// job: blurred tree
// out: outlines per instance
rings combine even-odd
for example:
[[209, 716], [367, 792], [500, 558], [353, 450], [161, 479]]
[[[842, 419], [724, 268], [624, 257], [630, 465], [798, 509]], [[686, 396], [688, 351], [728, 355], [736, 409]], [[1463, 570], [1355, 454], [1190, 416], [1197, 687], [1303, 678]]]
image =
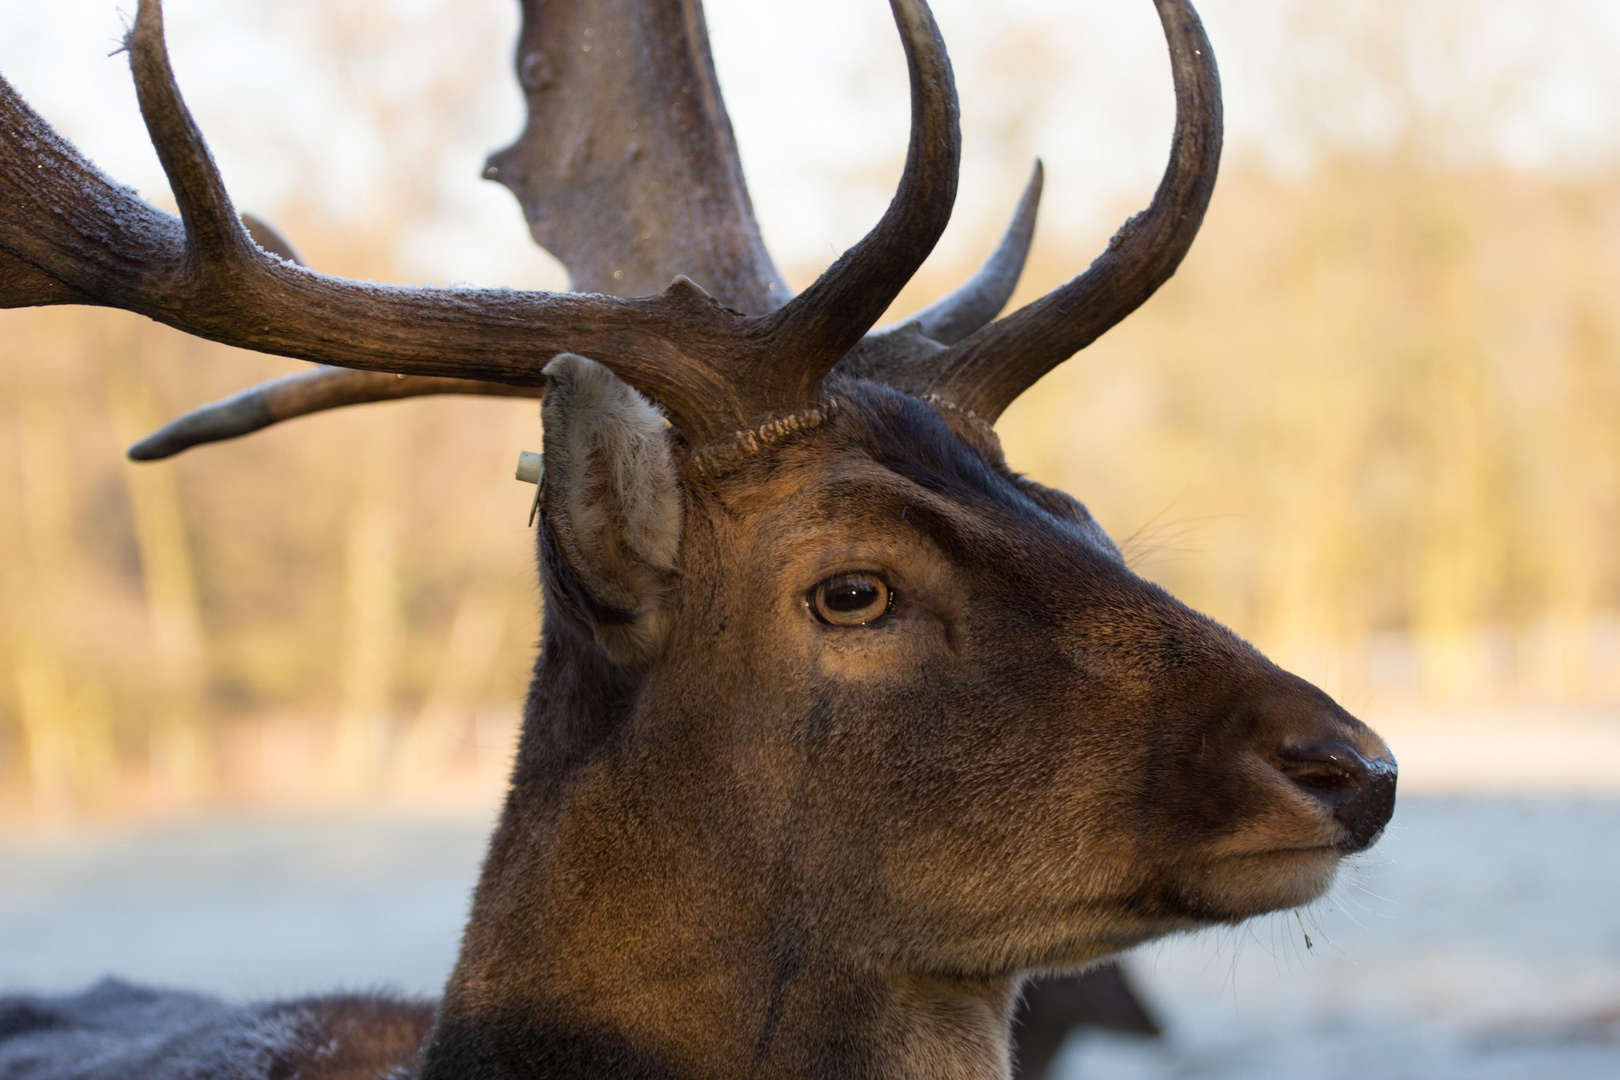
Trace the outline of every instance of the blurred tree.
[[[1323, 0], [1206, 0], [1231, 93], [1232, 145], [1205, 231], [1185, 266], [1150, 305], [1015, 405], [1001, 425], [1012, 464], [1084, 498], [1143, 570], [1344, 694], [1620, 700], [1620, 479], [1620, 87], [1607, 50], [1620, 26], [1607, 0], [1331, 4]], [[476, 766], [480, 717], [515, 723], [536, 630], [526, 489], [510, 480], [512, 458], [539, 440], [531, 406], [489, 401], [423, 401], [319, 417], [161, 466], [128, 467], [116, 454], [138, 428], [296, 365], [224, 349], [115, 312], [61, 309], [4, 313], [0, 350], [0, 811], [56, 814], [193, 799], [432, 790]], [[241, 95], [191, 91], [227, 171], [320, 269], [376, 279], [462, 276], [472, 234], [467, 202], [483, 153], [516, 130], [516, 91], [505, 63], [514, 5], [491, 15], [439, 0], [293, 0], [225, 5], [180, 34], [234, 27], [305, 51], [273, 56], [288, 127], [236, 122]], [[1116, 49], [1034, 4], [1019, 4], [988, 31], [957, 44], [975, 183], [1007, 199], [963, 199], [954, 234], [896, 306], [896, 315], [957, 284], [991, 242], [1034, 151], [1050, 149], [1049, 209], [1018, 303], [1076, 272], [1146, 189], [1129, 160], [1108, 175], [1143, 189], [1128, 205], [1076, 210], [1061, 186], [1124, 131], [1146, 146], [1163, 135], [1152, 105], [1089, 93]], [[899, 161], [899, 142], [816, 167], [841, 201], [882, 203]], [[247, 84], [230, 49], [176, 50], [187, 87]], [[554, 264], [525, 248], [524, 260], [490, 253], [487, 279], [558, 286]], [[794, 281], [818, 272], [831, 241], [785, 253]], [[503, 229], [526, 246], [517, 209], [495, 191]]]

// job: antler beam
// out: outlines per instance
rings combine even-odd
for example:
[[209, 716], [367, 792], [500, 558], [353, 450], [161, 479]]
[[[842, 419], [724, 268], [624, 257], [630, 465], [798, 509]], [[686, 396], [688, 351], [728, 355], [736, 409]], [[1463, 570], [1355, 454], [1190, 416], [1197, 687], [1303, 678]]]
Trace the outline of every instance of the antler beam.
[[276, 379], [186, 413], [130, 447], [127, 457], [140, 461], [161, 460], [198, 445], [240, 437], [290, 418], [355, 404], [443, 394], [531, 398], [543, 397], [543, 388], [472, 380], [400, 375], [325, 366]]
[[[911, 75], [913, 130], [901, 187], [879, 225], [801, 296], [786, 302], [755, 225], [709, 55], [700, 0], [551, 0], [540, 20], [537, 0], [526, 0], [517, 66], [531, 106], [523, 138], [491, 159], [489, 174], [517, 193], [537, 238], [563, 255], [577, 287], [599, 288], [604, 295], [381, 287], [318, 275], [290, 265], [291, 250], [261, 223], [241, 224], [168, 70], [158, 0], [143, 0], [129, 45], [142, 107], [183, 214], [180, 223], [105, 180], [0, 81], [0, 197], [0, 254], [0, 304], [94, 303], [125, 307], [217, 341], [338, 365], [259, 388], [187, 414], [134, 449], [142, 457], [162, 456], [306, 413], [361, 402], [442, 393], [538, 396], [543, 365], [559, 350], [591, 354], [661, 403], [687, 439], [699, 445], [766, 417], [810, 407], [829, 369], [945, 400], [992, 422], [1021, 391], [1132, 312], [1172, 275], [1194, 239], [1213, 190], [1221, 146], [1220, 88], [1213, 53], [1188, 0], [1156, 0], [1170, 50], [1178, 110], [1170, 162], [1150, 208], [1127, 221], [1084, 275], [1008, 317], [985, 327], [1012, 294], [1029, 249], [1042, 180], [1039, 162], [1002, 244], [970, 283], [891, 330], [865, 332], [925, 258], [950, 216], [960, 147], [954, 86], [937, 30], [923, 0], [891, 0]], [[659, 296], [621, 298], [684, 266], [719, 288], [718, 301], [682, 278]], [[619, 105], [592, 109], [604, 92]], [[386, 373], [361, 378], [340, 368]]]
[[[323, 365], [316, 369], [275, 379], [186, 413], [129, 447], [128, 457], [135, 461], [163, 460], [194, 446], [241, 437], [285, 420], [350, 405], [435, 395], [464, 395], [541, 398], [545, 388], [469, 380], [360, 371]], [[242, 214], [243, 223], [257, 246], [291, 263], [305, 265], [291, 244], [266, 222], [249, 214]]]

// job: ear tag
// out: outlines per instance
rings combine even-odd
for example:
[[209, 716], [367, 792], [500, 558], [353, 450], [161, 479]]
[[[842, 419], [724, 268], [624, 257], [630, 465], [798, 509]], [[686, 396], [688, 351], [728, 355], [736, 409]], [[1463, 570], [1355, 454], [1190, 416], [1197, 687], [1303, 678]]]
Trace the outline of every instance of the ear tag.
[[541, 493], [541, 483], [544, 473], [543, 454], [523, 450], [519, 456], [515, 477], [518, 481], [534, 484], [536, 488], [534, 498], [531, 504], [528, 521], [529, 527], [533, 526], [538, 510]]

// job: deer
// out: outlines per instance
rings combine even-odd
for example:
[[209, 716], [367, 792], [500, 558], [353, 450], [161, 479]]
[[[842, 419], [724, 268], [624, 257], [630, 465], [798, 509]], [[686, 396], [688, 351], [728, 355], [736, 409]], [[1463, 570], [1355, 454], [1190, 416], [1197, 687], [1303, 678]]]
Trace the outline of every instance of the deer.
[[805, 290], [791, 296], [761, 241], [711, 59], [700, 0], [524, 0], [516, 66], [530, 112], [519, 141], [490, 157], [486, 175], [517, 195], [534, 237], [569, 269], [571, 292], [384, 286], [327, 276], [301, 265], [286, 240], [236, 211], [168, 65], [160, 0], [140, 0], [126, 43], [143, 118], [179, 209], [171, 216], [105, 177], [0, 80], [0, 305], [91, 304], [130, 310], [200, 337], [320, 365], [187, 414], [130, 450], [150, 460], [324, 409], [445, 392], [540, 398], [543, 450], [535, 530], [544, 622], [509, 786], [478, 881], [456, 965], [437, 1003], [350, 994], [246, 1005], [109, 981], [69, 998], [15, 997], [0, 1004], [0, 1077], [527, 1078], [1007, 1078], [1013, 1066], [1008, 1023], [1027, 977], [1084, 970], [1143, 942], [1301, 906], [1325, 894], [1343, 861], [1376, 843], [1393, 813], [1398, 766], [1386, 743], [1324, 693], [1136, 573], [1081, 501], [1018, 474], [1005, 460], [994, 426], [1013, 399], [1147, 301], [1183, 260], [1209, 205], [1221, 150], [1221, 96], [1213, 51], [1189, 0], [1154, 0], [1169, 49], [1177, 112], [1168, 166], [1148, 208], [1127, 221], [1085, 271], [1045, 296], [1003, 316], [1029, 247], [1043, 177], [1038, 164], [999, 248], [965, 285], [897, 325], [873, 329], [940, 237], [953, 207], [961, 147], [951, 63], [925, 0], [889, 0], [910, 76], [911, 134], [896, 195], [876, 225]]

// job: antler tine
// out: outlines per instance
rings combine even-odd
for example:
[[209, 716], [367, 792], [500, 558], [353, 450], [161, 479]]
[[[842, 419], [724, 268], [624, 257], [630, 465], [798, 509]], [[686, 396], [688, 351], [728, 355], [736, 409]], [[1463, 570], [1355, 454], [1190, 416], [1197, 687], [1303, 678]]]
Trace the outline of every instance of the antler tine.
[[354, 404], [445, 394], [540, 398], [544, 388], [460, 379], [397, 375], [324, 367], [273, 380], [184, 414], [130, 447], [126, 454], [134, 461], [162, 460], [195, 446], [243, 436], [284, 420]]
[[807, 289], [778, 311], [760, 320], [762, 333], [781, 345], [759, 358], [771, 367], [753, 376], [774, 383], [775, 395], [787, 408], [800, 407], [817, 396], [823, 377], [869, 330], [930, 253], [949, 220], [957, 189], [961, 142], [959, 116], [953, 72], [939, 31], [925, 0], [889, 0], [906, 52], [911, 91], [911, 132], [905, 166], [897, 192], [878, 224]]
[[1018, 395], [1051, 370], [1129, 315], [1173, 275], [1197, 234], [1214, 188], [1222, 143], [1222, 115], [1219, 79], [1213, 52], [1199, 19], [1188, 0], [1155, 0], [1170, 50], [1175, 89], [1177, 118], [1169, 163], [1150, 207], [1126, 222], [1087, 271], [1060, 288], [925, 361], [934, 374], [922, 388], [992, 423]]
[[907, 319], [930, 339], [947, 345], [956, 343], [994, 319], [1010, 299], [1022, 274], [1032, 242], [1044, 180], [1044, 165], [1037, 159], [1020, 201], [999, 245], [974, 276], [951, 293]]
[[924, 387], [937, 372], [929, 361], [940, 354], [947, 345], [959, 341], [995, 318], [1017, 287], [1030, 249], [1044, 175], [1042, 164], [1038, 159], [1013, 216], [999, 245], [972, 278], [951, 293], [894, 326], [869, 333], [842, 358], [833, 370], [841, 376], [874, 380], [908, 392], [925, 393]]
[[166, 48], [161, 0], [140, 0], [135, 21], [126, 39], [139, 106], [152, 143], [176, 200], [185, 231], [187, 258], [209, 275], [229, 274], [251, 264], [254, 243], [234, 207], [204, 139], [179, 92]]
[[834, 368], [839, 374], [882, 382], [903, 390], [917, 390], [936, 373], [926, 360], [990, 322], [1000, 312], [1014, 292], [1025, 264], [1032, 239], [1044, 175], [1041, 162], [1037, 160], [1016, 211], [998, 246], [973, 277], [951, 293], [897, 325], [867, 334]]

